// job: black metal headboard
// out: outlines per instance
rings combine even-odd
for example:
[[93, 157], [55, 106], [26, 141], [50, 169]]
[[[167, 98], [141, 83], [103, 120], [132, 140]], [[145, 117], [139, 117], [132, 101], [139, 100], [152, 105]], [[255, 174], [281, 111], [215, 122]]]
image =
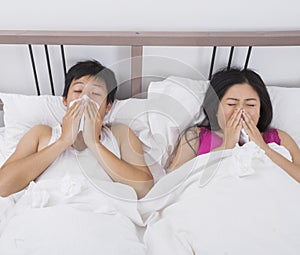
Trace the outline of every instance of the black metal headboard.
[[[142, 87], [143, 51], [143, 46], [212, 46], [212, 52], [209, 71], [207, 78], [210, 79], [214, 70], [215, 61], [218, 47], [223, 46], [230, 47], [227, 65], [228, 69], [231, 65], [234, 52], [236, 46], [247, 46], [248, 48], [243, 67], [247, 68], [251, 54], [253, 46], [300, 46], [300, 31], [278, 31], [256, 32], [110, 32], [88, 31], [0, 31], [0, 44], [23, 44], [28, 45], [34, 78], [36, 86], [36, 94], [41, 95], [40, 91], [39, 82], [36, 69], [36, 62], [34, 57], [32, 45], [44, 45], [47, 66], [52, 95], [55, 95], [50, 58], [48, 48], [49, 45], [60, 45], [61, 58], [63, 69], [63, 73], [66, 74], [66, 59], [64, 47], [66, 45], [130, 46], [131, 50], [131, 96], [137, 95], [141, 93]], [[0, 110], [2, 109], [0, 101]]]

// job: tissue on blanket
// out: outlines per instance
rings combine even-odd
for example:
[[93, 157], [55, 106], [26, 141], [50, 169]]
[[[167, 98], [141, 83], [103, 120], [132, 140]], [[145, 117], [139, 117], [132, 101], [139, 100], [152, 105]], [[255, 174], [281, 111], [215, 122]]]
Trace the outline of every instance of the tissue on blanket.
[[[97, 107], [98, 110], [100, 107], [98, 103], [86, 95], [83, 95], [83, 96], [70, 102], [69, 107], [71, 107], [75, 102], [82, 101], [88, 102], [89, 101], [94, 103]], [[85, 116], [84, 118], [84, 113], [82, 117], [83, 118], [81, 118], [79, 127], [78, 132], [83, 131]]]
[[80, 193], [82, 190], [82, 183], [77, 179], [73, 177], [72, 179], [70, 175], [65, 175], [63, 179], [62, 178], [61, 189], [62, 193], [67, 197], [71, 197], [75, 195]]
[[[165, 254], [198, 254], [229, 254], [233, 255], [268, 254], [279, 255], [283, 254], [298, 255], [300, 248], [300, 223], [299, 219], [300, 207], [299, 201], [300, 187], [298, 183], [270, 159], [251, 142], [242, 147], [231, 149], [231, 155], [225, 153], [221, 163], [207, 159], [214, 156], [216, 152], [200, 155], [192, 160], [199, 162], [199, 167], [204, 164], [205, 168], [195, 168], [198, 172], [183, 180], [182, 185], [173, 191], [172, 198], [169, 194], [171, 202], [166, 201], [163, 208], [158, 204], [153, 203], [143, 210], [155, 211], [152, 215], [147, 214], [150, 220], [144, 236], [144, 243], [148, 246], [148, 255]], [[255, 169], [254, 173], [243, 178], [237, 178], [231, 174], [231, 168], [239, 168], [238, 164], [231, 165], [233, 161], [246, 160], [239, 164], [243, 167], [249, 162], [248, 158], [252, 158], [251, 167]], [[199, 188], [198, 181], [206, 168], [211, 164], [219, 167], [214, 176], [204, 188]], [[162, 179], [171, 179], [177, 171], [184, 174], [192, 169], [190, 161]], [[289, 159], [288, 151], [282, 146], [273, 143], [268, 145], [277, 152]], [[245, 172], [233, 171], [237, 176]]]
[[73, 176], [73, 177], [67, 174], [60, 180], [55, 182], [50, 180], [36, 182], [32, 181], [29, 185], [25, 192], [23, 199], [23, 204], [27, 204], [31, 206], [31, 208], [42, 208], [51, 206], [62, 203], [66, 203], [69, 199], [77, 195], [86, 189], [86, 182], [83, 178], [82, 180]]
[[256, 164], [260, 162], [266, 164], [266, 156], [264, 151], [252, 141], [250, 141], [242, 146], [236, 145], [233, 149], [218, 151], [211, 153], [209, 158], [208, 163], [204, 170], [199, 182], [199, 187], [203, 187], [209, 183], [216, 173], [220, 168], [224, 168], [228, 169], [230, 174], [234, 177], [242, 177], [246, 176], [251, 175], [255, 172], [255, 168], [254, 164]]
[[247, 143], [242, 146], [236, 145], [234, 149], [232, 151], [232, 157], [229, 158], [231, 167], [230, 168], [230, 172], [232, 176], [239, 177], [243, 177], [248, 175], [252, 175], [255, 171], [255, 169], [253, 165], [253, 163], [258, 161], [265, 162], [266, 162], [266, 156], [264, 151], [258, 146], [253, 142], [248, 142], [250, 143]]

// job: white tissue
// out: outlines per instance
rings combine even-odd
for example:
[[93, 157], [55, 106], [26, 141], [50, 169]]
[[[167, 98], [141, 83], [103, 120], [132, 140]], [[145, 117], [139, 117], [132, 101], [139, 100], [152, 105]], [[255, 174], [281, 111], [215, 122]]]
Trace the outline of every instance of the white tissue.
[[266, 157], [265, 152], [258, 146], [252, 141], [242, 146], [235, 145], [237, 146], [232, 150], [232, 154], [230, 166], [230, 172], [232, 176], [241, 177], [247, 176], [252, 174], [255, 173], [255, 166], [259, 161], [264, 162]]
[[[83, 96], [70, 102], [69, 107], [71, 107], [75, 102], [82, 101], [88, 102], [89, 101], [94, 102], [92, 103], [96, 104], [98, 110], [100, 108], [99, 104], [86, 95], [83, 95]], [[81, 120], [80, 121], [78, 132], [83, 131], [84, 124], [85, 118], [83, 113]]]
[[78, 194], [82, 191], [83, 187], [83, 185], [80, 179], [72, 177], [68, 175], [65, 175], [62, 180], [60, 189], [64, 196], [68, 198], [72, 197]]
[[248, 142], [249, 142], [249, 137], [246, 132], [244, 128], [241, 129], [241, 130], [239, 142], [240, 144], [244, 144]]

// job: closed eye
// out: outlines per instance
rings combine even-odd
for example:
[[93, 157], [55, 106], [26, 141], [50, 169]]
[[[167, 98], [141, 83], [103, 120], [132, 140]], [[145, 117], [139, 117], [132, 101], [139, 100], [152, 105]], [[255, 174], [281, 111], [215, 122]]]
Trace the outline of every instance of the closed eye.
[[95, 92], [92, 92], [92, 94], [97, 96], [101, 96], [103, 95]]
[[237, 104], [228, 104], [228, 106], [235, 106]]

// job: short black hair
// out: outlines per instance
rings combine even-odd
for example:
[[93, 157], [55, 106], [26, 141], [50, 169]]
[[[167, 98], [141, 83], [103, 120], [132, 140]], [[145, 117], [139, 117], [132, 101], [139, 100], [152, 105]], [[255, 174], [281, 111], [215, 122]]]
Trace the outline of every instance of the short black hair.
[[113, 103], [117, 89], [117, 83], [114, 72], [108, 68], [104, 66], [99, 62], [95, 60], [88, 60], [86, 61], [82, 61], [77, 63], [69, 69], [69, 70], [66, 75], [65, 80], [65, 85], [63, 95], [63, 97], [67, 97], [70, 86], [73, 80], [75, 80], [79, 79], [84, 76], [89, 76], [104, 80], [107, 90], [108, 93], [107, 98], [107, 104], [112, 103]]
[[257, 93], [260, 99], [261, 106], [260, 109], [260, 117], [257, 126], [260, 132], [264, 132], [269, 126], [272, 120], [273, 114], [272, 106], [271, 102], [270, 97], [265, 84], [262, 79], [257, 73], [250, 69], [226, 68], [215, 73], [212, 78], [204, 100], [203, 106], [206, 117], [207, 125], [211, 130], [219, 130], [220, 128], [218, 122], [217, 115], [219, 104], [228, 89], [234, 85], [239, 84], [246, 83], [250, 85]]

